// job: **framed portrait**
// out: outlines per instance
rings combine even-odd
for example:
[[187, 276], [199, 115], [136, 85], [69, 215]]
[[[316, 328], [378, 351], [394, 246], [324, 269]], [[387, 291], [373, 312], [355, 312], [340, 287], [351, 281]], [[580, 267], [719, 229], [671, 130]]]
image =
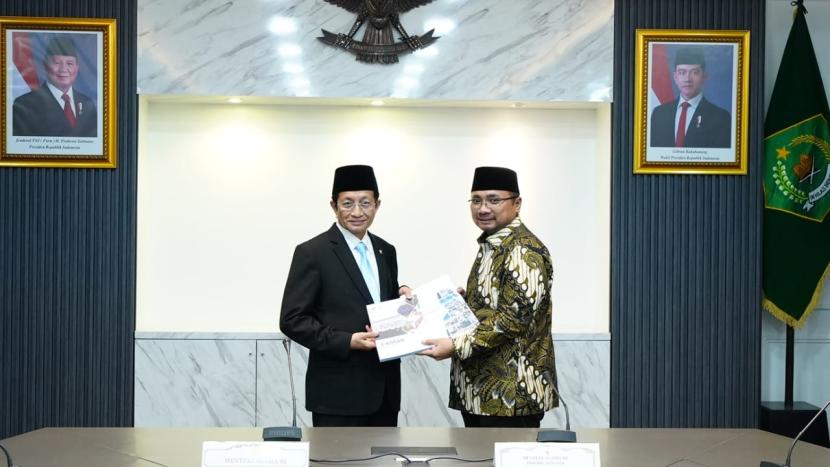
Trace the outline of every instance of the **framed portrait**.
[[747, 161], [748, 79], [749, 73], [749, 31], [713, 30], [649, 30], [638, 29], [636, 33], [634, 147], [634, 173], [747, 174]]
[[116, 21], [111, 19], [0, 17], [0, 106], [2, 110], [0, 122], [0, 166], [35, 167], [69, 167], [116, 168], [117, 129], [116, 124]]

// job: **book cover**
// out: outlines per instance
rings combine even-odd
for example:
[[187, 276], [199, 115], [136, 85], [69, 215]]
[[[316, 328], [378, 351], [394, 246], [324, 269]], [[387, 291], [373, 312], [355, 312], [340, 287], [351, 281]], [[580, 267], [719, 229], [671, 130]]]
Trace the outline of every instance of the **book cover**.
[[456, 292], [456, 288], [448, 276], [442, 276], [413, 290], [411, 299], [401, 298], [369, 305], [367, 307], [372, 329], [379, 333], [376, 343], [380, 361], [385, 361], [420, 352], [430, 347], [421, 343], [426, 339], [452, 337], [474, 330], [479, 322], [466, 304], [465, 300]]

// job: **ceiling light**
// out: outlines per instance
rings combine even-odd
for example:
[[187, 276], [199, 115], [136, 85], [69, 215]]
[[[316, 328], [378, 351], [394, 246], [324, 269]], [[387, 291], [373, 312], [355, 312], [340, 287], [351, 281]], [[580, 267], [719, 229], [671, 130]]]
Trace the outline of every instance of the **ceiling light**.
[[435, 30], [435, 36], [442, 36], [450, 32], [455, 29], [456, 23], [452, 19], [441, 17], [437, 18], [432, 18], [425, 21], [424, 26], [424, 31]]
[[291, 34], [297, 31], [297, 27], [296, 23], [294, 19], [281, 16], [276, 16], [271, 19], [268, 27], [271, 32], [276, 35], [286, 35]]
[[433, 58], [439, 55], [439, 48], [435, 45], [433, 45], [428, 47], [414, 51], [411, 55], [423, 58]]

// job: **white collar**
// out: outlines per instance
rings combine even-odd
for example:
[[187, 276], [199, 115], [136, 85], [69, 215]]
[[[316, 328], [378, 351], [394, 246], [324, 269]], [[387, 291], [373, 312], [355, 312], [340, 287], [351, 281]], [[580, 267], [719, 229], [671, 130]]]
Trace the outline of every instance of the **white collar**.
[[[47, 80], [47, 87], [50, 91], [57, 101], [63, 103], [62, 95], [65, 93], [56, 87], [51, 83]], [[73, 87], [70, 87], [67, 93], [70, 98], [70, 102], [74, 102], [74, 96]]]
[[364, 243], [367, 247], [368, 251], [372, 252], [373, 250], [371, 239], [368, 230], [362, 240], [357, 238], [353, 233], [341, 226], [339, 222], [335, 222], [335, 224], [340, 231], [346, 241], [348, 246], [350, 250], [354, 250], [359, 243]]
[[682, 103], [687, 101], [690, 105], [690, 107], [696, 108], [699, 104], [702, 99], [703, 95], [703, 93], [702, 92], [697, 95], [691, 99], [687, 100], [685, 100], [681, 95], [678, 101], [678, 107], [681, 107]]

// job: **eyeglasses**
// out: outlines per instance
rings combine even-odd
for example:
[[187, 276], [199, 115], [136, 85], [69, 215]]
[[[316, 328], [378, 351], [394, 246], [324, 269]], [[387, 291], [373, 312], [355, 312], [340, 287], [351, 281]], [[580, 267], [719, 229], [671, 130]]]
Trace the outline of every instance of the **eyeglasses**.
[[480, 208], [484, 204], [492, 208], [500, 206], [503, 202], [509, 200], [518, 198], [518, 196], [512, 196], [503, 198], [492, 197], [484, 199], [480, 198], [473, 198], [468, 201], [473, 208]]
[[347, 212], [352, 211], [357, 205], [362, 211], [367, 212], [372, 210], [376, 207], [376, 203], [366, 200], [361, 200], [360, 202], [356, 203], [350, 200], [348, 200], [341, 202], [337, 203], [339, 209]]

